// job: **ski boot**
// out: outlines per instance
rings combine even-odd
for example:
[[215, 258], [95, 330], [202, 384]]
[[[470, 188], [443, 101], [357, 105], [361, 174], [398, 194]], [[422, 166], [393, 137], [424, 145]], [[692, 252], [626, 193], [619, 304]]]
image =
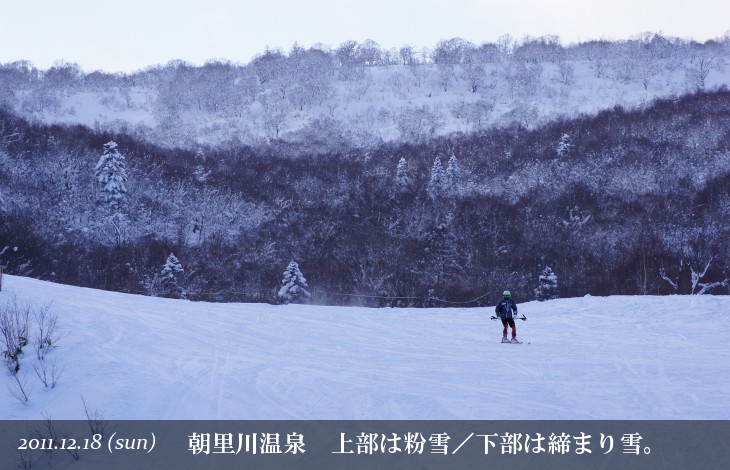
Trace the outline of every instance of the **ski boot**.
[[504, 343], [509, 343], [510, 341], [507, 336], [505, 336], [503, 337], [501, 342]]

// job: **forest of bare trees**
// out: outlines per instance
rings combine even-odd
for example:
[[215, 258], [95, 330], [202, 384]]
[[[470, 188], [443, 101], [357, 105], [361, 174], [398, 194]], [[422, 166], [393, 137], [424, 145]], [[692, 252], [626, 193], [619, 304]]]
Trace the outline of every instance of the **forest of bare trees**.
[[83, 123], [102, 131], [121, 131], [158, 146], [192, 148], [198, 145], [239, 144], [257, 147], [280, 140], [312, 152], [330, 152], [353, 146], [361, 148], [397, 141], [416, 142], [460, 132], [468, 133], [516, 123], [529, 128], [618, 105], [624, 107], [643, 106], [655, 99], [679, 96], [727, 83], [725, 77], [730, 40], [727, 36], [702, 43], [648, 33], [623, 41], [590, 41], [564, 46], [556, 36], [514, 38], [504, 36], [492, 43], [474, 44], [457, 37], [441, 41], [432, 48], [418, 50], [407, 45], [397, 49], [385, 49], [373, 41], [347, 41], [335, 47], [320, 45], [304, 48], [296, 44], [288, 51], [268, 49], [244, 64], [215, 59], [199, 66], [176, 60], [128, 74], [81, 70], [77, 64], [62, 62], [41, 71], [28, 62], [0, 63], [0, 103], [23, 116], [45, 122]]
[[[408, 142], [381, 143], [367, 150], [354, 146], [312, 155], [282, 140], [259, 147], [233, 144], [189, 149], [153, 145], [133, 133], [101, 131], [73, 125], [48, 125], [30, 121], [7, 109], [0, 111], [0, 260], [8, 273], [91, 287], [156, 295], [184, 295], [193, 300], [275, 301], [283, 270], [294, 259], [308, 280], [312, 302], [336, 304], [447, 306], [489, 295], [478, 302], [488, 303], [506, 287], [522, 300], [534, 298], [539, 276], [548, 265], [558, 278], [560, 295], [730, 293], [730, 92], [722, 88], [659, 101], [640, 110], [613, 109], [529, 128], [516, 123], [502, 128]], [[176, 289], [166, 288], [162, 269], [174, 252]]]

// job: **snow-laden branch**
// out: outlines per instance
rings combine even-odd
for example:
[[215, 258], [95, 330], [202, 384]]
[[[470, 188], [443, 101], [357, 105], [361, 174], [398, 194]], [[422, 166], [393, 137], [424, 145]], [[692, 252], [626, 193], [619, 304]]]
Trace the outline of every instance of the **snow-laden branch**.
[[714, 288], [728, 286], [728, 281], [726, 278], [726, 280], [718, 282], [706, 283], [701, 283], [697, 284], [702, 287], [698, 293], [697, 291], [697, 295], [702, 295], [706, 293], [708, 291]]
[[678, 290], [678, 284], [667, 276], [665, 269], [661, 267], [659, 273], [662, 279], [669, 283], [672, 288], [676, 291]]
[[[703, 271], [700, 273], [696, 272], [688, 262], [689, 267], [690, 265], [692, 287], [691, 291], [691, 295], [695, 295], [695, 291], [698, 285], [703, 286], [707, 286], [710, 284], [700, 284], [699, 282], [706, 274], [714, 257], [713, 255], [710, 259], [705, 266]], [[696, 294], [700, 295], [703, 294], [708, 288], [703, 287], [701, 291]]]

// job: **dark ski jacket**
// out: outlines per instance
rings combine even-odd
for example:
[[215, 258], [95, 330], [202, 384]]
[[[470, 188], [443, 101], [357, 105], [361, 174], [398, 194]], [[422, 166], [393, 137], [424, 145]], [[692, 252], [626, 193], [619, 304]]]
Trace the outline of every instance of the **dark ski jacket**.
[[517, 308], [516, 304], [512, 298], [501, 300], [497, 305], [495, 309], [497, 316], [503, 319], [509, 319], [513, 318], [513, 311], [515, 317], [517, 314]]

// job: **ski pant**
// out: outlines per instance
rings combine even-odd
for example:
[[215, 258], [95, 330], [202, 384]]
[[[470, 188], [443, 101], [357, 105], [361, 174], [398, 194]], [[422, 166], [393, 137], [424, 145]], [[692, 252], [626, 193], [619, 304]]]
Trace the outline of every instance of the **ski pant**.
[[508, 333], [508, 327], [509, 325], [512, 329], [512, 338], [516, 338], [516, 326], [513, 318], [502, 318], [502, 323], [504, 328], [503, 331], [503, 337], [506, 337]]

